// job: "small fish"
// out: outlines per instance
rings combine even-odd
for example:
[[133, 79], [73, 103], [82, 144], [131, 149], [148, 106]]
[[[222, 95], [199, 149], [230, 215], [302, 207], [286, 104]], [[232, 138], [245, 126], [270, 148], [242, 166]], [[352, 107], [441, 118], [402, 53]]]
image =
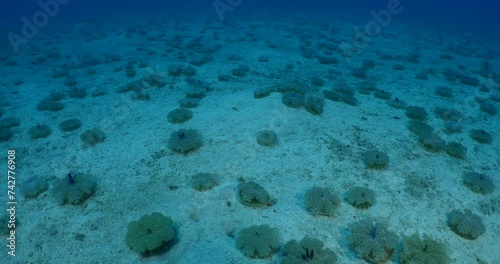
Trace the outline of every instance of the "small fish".
[[68, 179], [68, 183], [71, 185], [73, 185], [75, 182], [74, 176], [70, 173], [67, 174]]
[[377, 228], [374, 226], [370, 232], [370, 237], [373, 239], [377, 238], [376, 237], [376, 232]]

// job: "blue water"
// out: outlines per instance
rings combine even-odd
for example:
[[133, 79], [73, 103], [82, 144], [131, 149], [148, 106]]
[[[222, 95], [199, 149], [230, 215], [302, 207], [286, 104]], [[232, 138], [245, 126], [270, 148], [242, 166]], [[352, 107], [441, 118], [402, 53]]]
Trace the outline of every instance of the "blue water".
[[[146, 0], [142, 1], [50, 0], [1, 0], [0, 7], [0, 168], [3, 174], [0, 187], [0, 263], [160, 263], [195, 264], [298, 263], [335, 256], [339, 263], [403, 263], [402, 243], [411, 235], [425, 233], [438, 243], [436, 255], [447, 253], [452, 263], [499, 263], [500, 173], [500, 5], [499, 1], [363, 0], [340, 1], [240, 0]], [[387, 248], [377, 247], [378, 254], [368, 254], [356, 241], [355, 233], [372, 245], [386, 238]], [[135, 223], [155, 212], [165, 215], [149, 229]], [[324, 249], [295, 244], [307, 235], [322, 241]], [[362, 189], [369, 198], [365, 203], [350, 196]], [[461, 229], [454, 221], [465, 215], [471, 216]], [[137, 248], [156, 240], [160, 241], [144, 252]], [[15, 200], [17, 210], [2, 210]], [[145, 238], [130, 235], [135, 226]], [[160, 237], [150, 237], [151, 229], [160, 230]], [[251, 181], [246, 193], [238, 188]]]
[[[452, 2], [443, 0], [436, 1], [428, 0], [399, 1], [404, 10], [396, 18], [401, 21], [411, 21], [430, 25], [435, 24], [443, 24], [449, 27], [454, 27], [458, 30], [463, 29], [474, 31], [489, 31], [498, 34], [500, 21], [498, 14], [500, 7], [499, 1], [484, 0], [480, 1], [464, 0], [457, 0]], [[52, 20], [60, 20], [69, 18], [88, 17], [99, 15], [117, 15], [121, 13], [132, 14], [167, 13], [183, 12], [187, 14], [200, 12], [208, 16], [217, 16], [212, 1], [208, 0], [195, 0], [177, 1], [167, 0], [123, 1], [90, 1], [72, 0], [60, 8], [61, 12]], [[389, 1], [384, 0], [344, 1], [301, 1], [289, 1], [285, 0], [273, 1], [260, 1], [241, 0], [232, 2], [237, 4], [234, 11], [230, 11], [235, 15], [256, 12], [278, 12], [284, 15], [295, 13], [318, 13], [326, 15], [335, 15], [340, 11], [344, 14], [348, 14], [360, 16], [367, 16], [371, 10], [377, 11], [386, 8]], [[15, 30], [20, 26], [20, 18], [24, 16], [29, 17], [41, 9], [37, 1], [21, 0], [23, 1], [1, 1], [0, 6], [0, 18], [3, 26], [7, 25], [6, 29], [10, 31]], [[222, 4], [228, 1], [221, 0]], [[46, 3], [51, 1], [40, 1]]]

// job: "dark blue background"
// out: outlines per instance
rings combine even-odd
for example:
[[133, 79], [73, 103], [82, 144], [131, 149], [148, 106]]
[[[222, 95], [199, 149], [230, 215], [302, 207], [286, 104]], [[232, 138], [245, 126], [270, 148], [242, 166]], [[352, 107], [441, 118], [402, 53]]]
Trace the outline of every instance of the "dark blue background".
[[[405, 10], [394, 19], [414, 23], [421, 23], [426, 26], [439, 24], [452, 28], [493, 33], [499, 34], [500, 17], [497, 13], [500, 9], [500, 2], [491, 0], [476, 1], [468, 0], [457, 0], [453, 1], [447, 0], [400, 0]], [[101, 16], [114, 16], [122, 14], [176, 13], [181, 12], [203, 13], [218, 18], [212, 5], [212, 0], [135, 0], [130, 1], [108, 0], [72, 0], [66, 5], [61, 7], [61, 11], [53, 20], [60, 20], [68, 18]], [[370, 10], [379, 10], [386, 7], [389, 0], [340, 0], [334, 1], [294, 0], [243, 0], [241, 4], [235, 8], [230, 16], [235, 17], [254, 12], [280, 12], [284, 14], [309, 13], [320, 13], [334, 16], [339, 13], [363, 16], [369, 19]], [[29, 18], [36, 12], [40, 10], [36, 0], [1, 0], [0, 5], [0, 21], [4, 29], [19, 27], [21, 17], [25, 16]], [[219, 0], [226, 3], [226, 0]]]

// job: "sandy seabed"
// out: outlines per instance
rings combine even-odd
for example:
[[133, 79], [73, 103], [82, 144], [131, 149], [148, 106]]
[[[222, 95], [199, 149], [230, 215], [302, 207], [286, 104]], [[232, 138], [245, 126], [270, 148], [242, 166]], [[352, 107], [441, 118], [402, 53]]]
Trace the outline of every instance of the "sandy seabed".
[[[93, 19], [45, 29], [15, 56], [3, 56], [1, 68], [4, 76], [2, 81], [1, 122], [10, 117], [19, 118], [20, 125], [11, 128], [12, 137], [0, 145], [3, 150], [15, 149], [17, 165], [17, 257], [8, 259], [12, 263], [280, 263], [281, 249], [269, 258], [261, 260], [246, 257], [235, 245], [235, 235], [247, 226], [267, 224], [279, 230], [281, 244], [308, 236], [317, 238], [337, 254], [339, 263], [364, 263], [349, 246], [350, 225], [366, 217], [387, 222], [389, 229], [402, 238], [418, 231], [446, 244], [452, 263], [497, 263], [500, 258], [500, 198], [498, 189], [487, 195], [476, 194], [462, 184], [463, 173], [470, 171], [484, 173], [499, 187], [500, 127], [499, 116], [480, 111], [480, 102], [487, 101], [498, 109], [500, 54], [498, 43], [469, 34], [393, 23], [361, 48], [352, 51], [348, 61], [343, 55], [342, 44], [353, 45], [353, 28], [362, 18], [355, 19], [278, 17], [246, 17], [228, 20], [225, 24], [208, 17], [174, 17]], [[391, 107], [389, 101], [356, 92], [357, 106], [326, 100], [321, 115], [314, 115], [302, 108], [289, 108], [282, 103], [282, 93], [276, 91], [261, 99], [254, 98], [254, 91], [261, 88], [298, 87], [319, 91], [337, 89], [341, 79], [355, 91], [364, 81], [410, 105], [424, 107], [428, 113], [426, 121], [445, 142], [460, 142], [468, 150], [464, 159], [451, 158], [445, 151], [427, 151], [407, 128], [409, 119], [403, 109]], [[154, 211], [172, 218], [177, 237], [166, 253], [146, 258], [130, 250], [125, 241], [128, 223]], [[357, 210], [343, 199], [335, 217], [314, 216], [304, 208], [304, 194], [313, 186], [328, 187], [342, 199], [349, 188], [360, 185], [376, 192], [376, 204], [367, 210]], [[54, 199], [52, 183], [70, 172], [90, 173], [96, 183], [92, 196], [80, 205], [59, 205]], [[447, 227], [447, 214], [454, 209], [468, 209], [480, 216], [487, 231], [475, 241], [464, 240]], [[267, 208], [253, 208], [243, 205], [236, 196], [239, 181], [255, 181], [264, 187], [277, 202]], [[172, 152], [168, 147], [169, 134], [181, 128], [195, 129], [203, 136], [203, 146], [185, 155]], [[191, 90], [206, 89], [206, 95], [192, 111], [194, 117], [182, 124], [168, 123], [167, 116]], [[37, 111], [37, 104], [54, 92], [67, 92], [83, 88], [88, 94], [83, 98], [65, 97], [62, 111]], [[461, 113], [461, 132], [448, 133], [444, 121], [434, 115], [435, 107], [455, 109]], [[201, 171], [219, 175], [219, 186], [202, 193], [191, 188], [191, 177]], [[48, 180], [49, 188], [35, 199], [28, 199], [19, 194], [31, 175]], [[364, 152], [375, 148], [390, 156], [389, 166], [382, 170], [366, 168], [362, 158]], [[83, 147], [79, 135], [93, 127], [105, 132], [106, 140], [92, 147]], [[265, 129], [274, 131], [280, 140], [274, 148], [257, 145], [256, 134]], [[470, 129], [484, 129], [494, 137], [491, 144], [480, 144], [469, 136]], [[49, 137], [33, 140], [29, 134], [30, 127], [47, 124], [53, 130]], [[71, 118], [81, 119], [82, 127], [69, 133], [61, 131], [57, 124]], [[189, 66], [197, 70], [194, 76], [173, 76], [172, 68]], [[434, 93], [438, 86], [451, 87], [452, 97], [441, 97]], [[139, 82], [140, 91], [118, 92], [119, 88]], [[149, 75], [163, 83], [158, 88], [143, 83]], [[243, 76], [235, 76], [232, 71], [242, 65], [249, 66]], [[399, 245], [390, 262], [400, 263]], [[365, 77], [355, 74], [362, 68], [368, 69]], [[137, 100], [137, 95], [150, 95], [148, 100]]]

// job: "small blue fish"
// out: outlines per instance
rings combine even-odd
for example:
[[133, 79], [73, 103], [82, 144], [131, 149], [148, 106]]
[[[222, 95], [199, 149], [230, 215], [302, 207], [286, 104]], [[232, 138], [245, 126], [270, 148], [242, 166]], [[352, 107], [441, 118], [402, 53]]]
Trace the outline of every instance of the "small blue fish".
[[67, 174], [68, 179], [68, 183], [71, 185], [73, 185], [75, 182], [74, 176], [70, 173]]
[[377, 238], [376, 237], [376, 232], [377, 228], [374, 226], [370, 232], [370, 237], [373, 239]]

